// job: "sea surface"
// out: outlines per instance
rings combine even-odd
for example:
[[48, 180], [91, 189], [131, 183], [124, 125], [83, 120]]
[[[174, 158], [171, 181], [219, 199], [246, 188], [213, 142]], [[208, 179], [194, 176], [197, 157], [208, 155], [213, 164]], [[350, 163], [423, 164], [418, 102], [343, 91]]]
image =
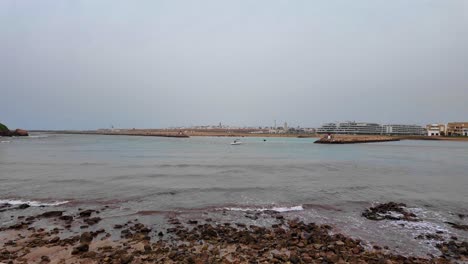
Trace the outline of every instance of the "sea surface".
[[[239, 138], [244, 144], [235, 146], [230, 145], [234, 138], [219, 137], [164, 138], [154, 137], [38, 134], [25, 138], [0, 138], [0, 203], [31, 203], [31, 214], [45, 209], [39, 205], [68, 209], [110, 206], [101, 216], [111, 225], [128, 218], [136, 218], [163, 229], [165, 216], [172, 215], [189, 219], [213, 218], [217, 221], [237, 221], [266, 226], [272, 222], [261, 216], [253, 217], [248, 213], [270, 210], [281, 212], [289, 219], [297, 218], [304, 221], [331, 224], [336, 232], [341, 232], [369, 243], [389, 247], [396, 252], [404, 254], [437, 254], [436, 241], [415, 239], [420, 234], [442, 231], [445, 238], [454, 235], [466, 240], [468, 232], [454, 229], [445, 222], [468, 224], [468, 219], [458, 215], [468, 215], [468, 142], [428, 141], [410, 141], [341, 145], [312, 144], [317, 139], [281, 138]], [[418, 222], [388, 221], [370, 221], [361, 216], [362, 211], [372, 205], [389, 201], [402, 202], [424, 221]], [[20, 213], [8, 211], [0, 214], [0, 226], [12, 223], [11, 215]]]

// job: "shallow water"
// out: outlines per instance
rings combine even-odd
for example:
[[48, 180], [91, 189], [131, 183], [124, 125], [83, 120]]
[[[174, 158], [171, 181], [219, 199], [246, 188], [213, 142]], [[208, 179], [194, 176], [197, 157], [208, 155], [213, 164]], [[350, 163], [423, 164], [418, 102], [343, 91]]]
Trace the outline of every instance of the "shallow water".
[[[346, 145], [330, 145], [312, 144], [315, 139], [277, 138], [242, 138], [243, 145], [231, 146], [232, 138], [193, 137], [185, 139], [171, 138], [116, 136], [36, 134], [32, 137], [2, 139], [0, 146], [0, 203], [30, 201], [37, 205], [41, 202], [50, 205], [76, 207], [111, 205], [113, 209], [107, 212], [107, 216], [139, 216], [151, 222], [152, 215], [174, 212], [192, 217], [211, 216], [233, 221], [244, 220], [245, 211], [272, 209], [285, 213], [288, 217], [323, 223], [331, 223], [340, 231], [367, 241], [390, 246], [403, 253], [436, 253], [432, 241], [414, 240], [415, 235], [427, 232], [444, 231], [446, 236], [455, 235], [466, 239], [467, 232], [453, 229], [443, 222], [450, 221], [467, 224], [467, 219], [458, 218], [457, 214], [468, 214], [468, 142], [408, 141]], [[404, 224], [386, 221], [372, 222], [361, 217], [360, 212], [373, 203], [388, 201], [404, 202], [422, 218], [423, 222]], [[0, 216], [3, 225], [11, 218], [5, 213]], [[262, 225], [261, 219], [251, 221]], [[404, 241], [405, 248], [397, 248]]]

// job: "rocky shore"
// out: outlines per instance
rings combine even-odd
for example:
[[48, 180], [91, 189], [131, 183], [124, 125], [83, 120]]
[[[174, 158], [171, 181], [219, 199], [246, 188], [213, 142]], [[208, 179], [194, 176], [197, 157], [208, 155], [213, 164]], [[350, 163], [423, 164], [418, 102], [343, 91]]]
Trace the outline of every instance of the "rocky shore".
[[[235, 223], [218, 222], [210, 218], [185, 220], [174, 216], [166, 218], [167, 228], [161, 228], [143, 224], [138, 219], [132, 219], [105, 229], [100, 227], [101, 219], [100, 214], [109, 208], [105, 206], [100, 209], [61, 211], [46, 210], [33, 216], [19, 216], [11, 221], [15, 223], [0, 228], [0, 263], [187, 263], [378, 263], [456, 263], [460, 261], [468, 261], [468, 243], [452, 236], [448, 241], [438, 234], [428, 234], [418, 239], [437, 239], [440, 256], [404, 256], [393, 253], [388, 247], [373, 246], [363, 241], [340, 234], [330, 225], [320, 225], [313, 223], [305, 223], [296, 219], [289, 219], [282, 214], [274, 211], [266, 211], [249, 214], [253, 217], [268, 217], [274, 221], [270, 226], [247, 225], [241, 222]], [[394, 203], [387, 203], [368, 208], [361, 214], [365, 218], [376, 221], [418, 221], [418, 216], [407, 211], [404, 204]], [[31, 208], [26, 204], [13, 206], [8, 204], [2, 204], [0, 209], [4, 213], [11, 210], [25, 212]], [[77, 226], [81, 231], [75, 232]]]
[[21, 136], [27, 136], [29, 135], [28, 131], [21, 129], [17, 129], [13, 130], [13, 131], [9, 129], [4, 125], [0, 123], [0, 136], [4, 137]]

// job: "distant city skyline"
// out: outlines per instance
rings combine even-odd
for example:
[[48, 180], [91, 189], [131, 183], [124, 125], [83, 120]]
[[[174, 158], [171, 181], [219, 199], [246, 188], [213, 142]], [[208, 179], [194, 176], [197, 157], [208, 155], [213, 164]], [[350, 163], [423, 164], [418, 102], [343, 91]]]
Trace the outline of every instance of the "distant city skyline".
[[361, 0], [336, 2], [299, 0], [294, 2], [277, 0], [241, 1], [109, 1], [4, 0], [0, 2], [0, 79], [0, 121], [11, 128], [40, 129], [97, 129], [111, 126], [129, 128], [161, 128], [221, 123], [236, 126], [271, 126], [276, 119], [279, 126], [286, 122], [292, 127], [318, 127], [327, 122], [346, 121], [424, 125], [434, 123], [462, 122], [468, 120], [468, 2], [463, 0], [443, 1], [434, 0], [394, 1]]

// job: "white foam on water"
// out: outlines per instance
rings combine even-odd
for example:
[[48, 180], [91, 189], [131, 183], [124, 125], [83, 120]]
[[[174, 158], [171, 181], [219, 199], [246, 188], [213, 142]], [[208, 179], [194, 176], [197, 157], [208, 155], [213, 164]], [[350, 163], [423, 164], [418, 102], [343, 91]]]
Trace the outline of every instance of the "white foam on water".
[[6, 204], [15, 205], [28, 204], [28, 205], [33, 207], [46, 206], [56, 206], [68, 203], [68, 201], [57, 201], [49, 203], [42, 202], [36, 201], [32, 201], [14, 200], [0, 200], [0, 204]]
[[50, 136], [44, 135], [38, 135], [36, 136], [27, 136], [30, 138], [45, 138]]
[[282, 207], [262, 208], [244, 208], [234, 207], [224, 208], [225, 210], [234, 211], [257, 211], [261, 212], [266, 211], [287, 212], [294, 211], [301, 211], [305, 209], [300, 205], [298, 206], [286, 207]]
[[0, 143], [10, 143], [12, 141], [0, 141]]

